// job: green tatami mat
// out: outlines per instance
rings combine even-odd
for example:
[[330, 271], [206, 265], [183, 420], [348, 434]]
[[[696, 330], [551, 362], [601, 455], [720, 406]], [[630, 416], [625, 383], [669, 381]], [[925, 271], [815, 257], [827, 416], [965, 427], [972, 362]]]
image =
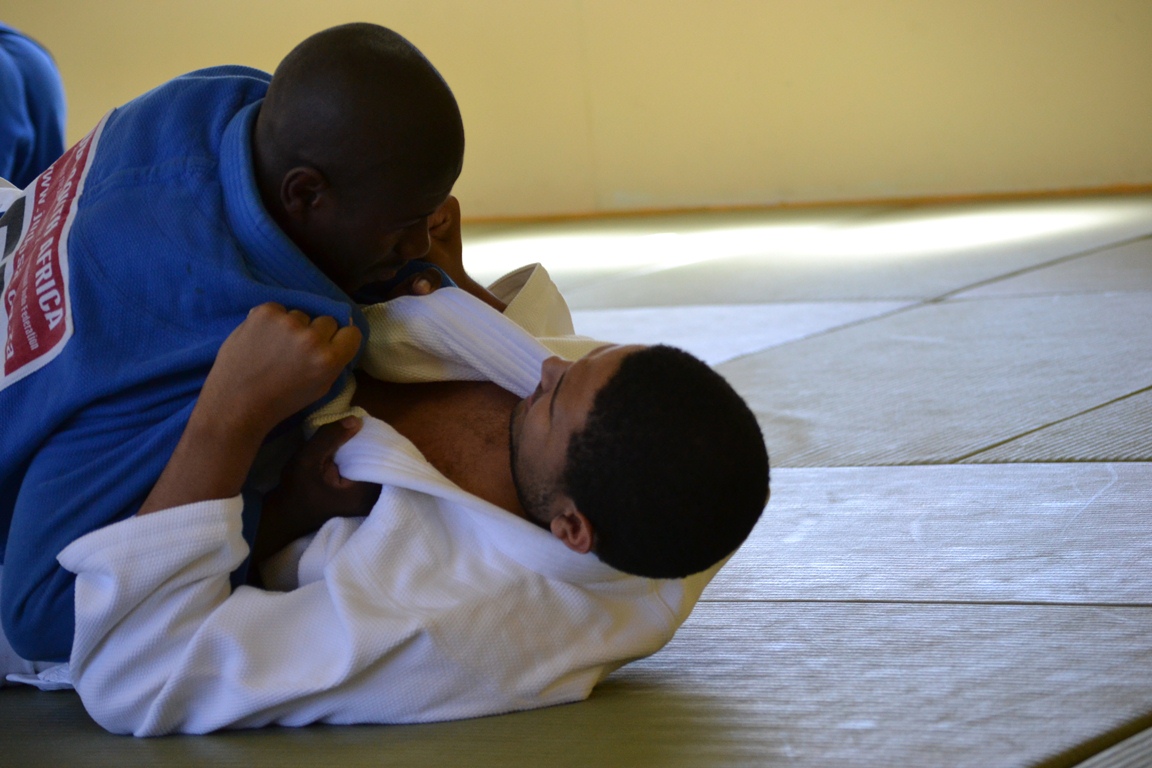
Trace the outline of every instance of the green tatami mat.
[[[1152, 300], [1144, 293], [952, 301], [926, 305], [735, 360], [718, 368], [748, 400], [760, 419], [775, 466], [841, 466], [954, 462], [994, 445], [1146, 388], [1152, 375], [1147, 329], [1152, 327]], [[1055, 460], [1040, 445], [1028, 461]]]
[[587, 702], [550, 709], [470, 721], [419, 726], [282, 729], [142, 740], [103, 734], [83, 716], [73, 695], [17, 691], [0, 695], [0, 750], [5, 766], [215, 766], [222, 768], [321, 766], [630, 766], [658, 768], [713, 766], [974, 766], [1063, 766], [1088, 756], [1077, 748], [1100, 734], [1120, 732], [1152, 711], [1152, 608], [1060, 606], [793, 604], [737, 602], [702, 604], [676, 640], [659, 655], [618, 671]]
[[1128, 464], [1058, 464], [780, 469], [773, 473], [771, 502], [752, 535], [704, 593], [704, 600], [1079, 603], [1152, 606], [1152, 533], [1148, 505], [1152, 463]]

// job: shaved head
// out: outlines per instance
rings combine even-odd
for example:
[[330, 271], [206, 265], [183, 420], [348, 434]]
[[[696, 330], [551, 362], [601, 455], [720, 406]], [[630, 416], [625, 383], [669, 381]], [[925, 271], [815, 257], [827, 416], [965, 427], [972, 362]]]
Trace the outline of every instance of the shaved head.
[[394, 230], [412, 226], [412, 219], [425, 218], [446, 198], [461, 170], [465, 137], [460, 112], [450, 88], [432, 64], [405, 37], [375, 24], [358, 23], [333, 27], [307, 38], [288, 54], [276, 70], [258, 116], [252, 139], [256, 178], [265, 207], [290, 238], [341, 287], [349, 291], [360, 281], [356, 259], [375, 259], [376, 271], [421, 256], [418, 245], [401, 243], [401, 252], [357, 255], [350, 250], [379, 251], [369, 240], [384, 234], [365, 231], [369, 221], [394, 224]]
[[281, 173], [298, 164], [313, 164], [326, 172], [334, 183], [384, 173], [410, 175], [449, 174], [455, 179], [462, 162], [464, 135], [459, 110], [450, 88], [430, 62], [405, 38], [381, 26], [359, 23], [334, 27], [309, 37], [290, 52], [275, 71], [257, 123], [256, 141]]

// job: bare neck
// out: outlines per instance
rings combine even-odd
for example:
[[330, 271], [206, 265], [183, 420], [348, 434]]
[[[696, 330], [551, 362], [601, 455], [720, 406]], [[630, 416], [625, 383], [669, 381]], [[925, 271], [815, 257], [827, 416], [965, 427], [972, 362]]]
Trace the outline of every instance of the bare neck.
[[443, 382], [420, 384], [401, 384], [381, 382], [359, 373], [354, 403], [388, 424], [413, 443], [438, 471], [462, 489], [519, 516], [524, 517], [511, 475], [509, 440], [509, 423], [513, 409], [521, 398], [489, 382]]

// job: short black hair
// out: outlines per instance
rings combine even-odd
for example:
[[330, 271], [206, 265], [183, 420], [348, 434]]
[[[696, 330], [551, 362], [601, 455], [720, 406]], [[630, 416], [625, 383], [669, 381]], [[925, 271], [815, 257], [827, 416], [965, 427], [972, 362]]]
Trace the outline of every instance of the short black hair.
[[464, 128], [458, 104], [448, 84], [434, 66], [409, 40], [392, 30], [372, 23], [357, 22], [332, 27], [311, 35], [289, 52], [277, 67], [260, 110], [254, 139], [277, 184], [292, 167], [303, 165], [319, 168], [330, 180], [376, 184], [399, 173], [405, 180], [446, 177], [450, 187], [461, 171], [464, 151]]
[[564, 490], [591, 523], [595, 535], [594, 550], [602, 561], [624, 572], [654, 578], [679, 578], [706, 569], [733, 552], [748, 536], [764, 508], [769, 492], [769, 460], [762, 434], [752, 410], [721, 375], [685, 351], [660, 344], [626, 355], [614, 377], [598, 392], [584, 428], [570, 439], [563, 481]]

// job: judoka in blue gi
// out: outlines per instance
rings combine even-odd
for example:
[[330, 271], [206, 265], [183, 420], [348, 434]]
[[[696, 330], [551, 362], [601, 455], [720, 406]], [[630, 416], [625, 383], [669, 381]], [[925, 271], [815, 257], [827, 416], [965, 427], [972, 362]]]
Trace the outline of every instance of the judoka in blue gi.
[[[56, 563], [56, 554], [79, 536], [135, 514], [172, 454], [222, 342], [254, 306], [270, 301], [316, 316], [334, 317], [356, 337], [367, 328], [352, 296], [368, 285], [391, 278], [406, 262], [423, 256], [429, 248], [428, 218], [447, 198], [462, 166], [464, 135], [456, 100], [438, 72], [408, 41], [378, 25], [356, 24], [332, 28], [303, 41], [272, 74], [230, 65], [181, 76], [109, 113], [94, 130], [37, 178], [0, 218], [0, 243], [4, 244], [0, 333], [5, 348], [0, 390], [0, 533], [3, 539], [4, 575], [0, 606], [4, 630], [18, 654], [31, 659], [67, 659], [73, 641], [73, 576]], [[277, 429], [245, 487], [245, 536], [253, 537], [263, 488], [257, 471], [262, 463], [275, 483], [277, 444], [290, 444], [298, 431], [295, 416]]]

